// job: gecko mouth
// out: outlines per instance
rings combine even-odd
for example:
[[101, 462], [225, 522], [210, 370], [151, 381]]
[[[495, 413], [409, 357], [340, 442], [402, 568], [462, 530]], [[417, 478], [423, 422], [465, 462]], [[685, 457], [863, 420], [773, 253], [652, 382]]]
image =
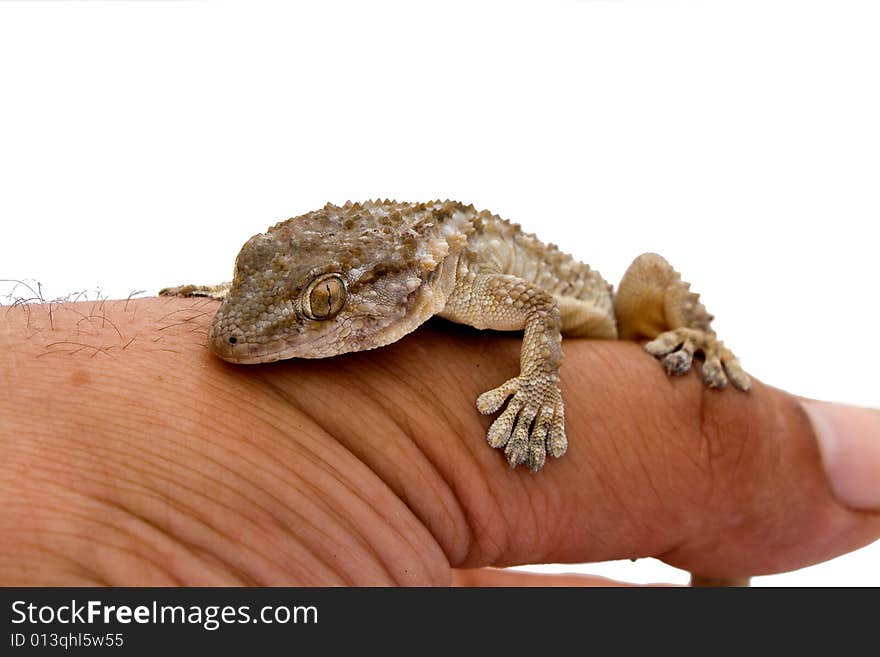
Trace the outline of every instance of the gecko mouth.
[[280, 340], [265, 343], [249, 342], [237, 336], [231, 336], [227, 338], [223, 336], [211, 337], [211, 349], [216, 356], [228, 362], [239, 364], [253, 364], [266, 363], [296, 357], [302, 357], [295, 348], [291, 348], [288, 344]]
[[259, 364], [294, 358], [305, 359], [317, 359], [340, 355], [346, 353], [371, 349], [387, 344], [387, 341], [375, 340], [375, 330], [352, 330], [351, 323], [368, 316], [360, 315], [347, 318], [321, 330], [289, 332], [278, 331], [281, 337], [255, 340], [248, 337], [246, 333], [230, 322], [216, 320], [209, 331], [209, 346], [216, 356], [228, 362], [239, 364]]
[[264, 342], [253, 342], [240, 335], [230, 335], [226, 333], [215, 334], [213, 329], [209, 337], [211, 350], [218, 357], [225, 361], [237, 364], [259, 364], [294, 358], [310, 359], [321, 358], [333, 355], [339, 352], [315, 348], [315, 343], [319, 342], [319, 338], [306, 341], [299, 341], [295, 346], [282, 339], [277, 339]]

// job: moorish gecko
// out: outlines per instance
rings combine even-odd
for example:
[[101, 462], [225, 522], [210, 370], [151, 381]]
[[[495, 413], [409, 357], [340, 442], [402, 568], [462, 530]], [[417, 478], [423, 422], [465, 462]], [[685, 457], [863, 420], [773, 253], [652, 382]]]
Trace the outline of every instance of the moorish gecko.
[[237, 258], [232, 282], [213, 286], [183, 286], [161, 290], [161, 295], [204, 296], [223, 300], [213, 319], [209, 337], [211, 349], [222, 359], [237, 363], [259, 363], [291, 358], [320, 358], [379, 347], [397, 341], [434, 315], [481, 329], [524, 330], [520, 374], [476, 399], [480, 413], [494, 414], [511, 398], [487, 432], [490, 446], [503, 449], [510, 466], [526, 463], [533, 472], [543, 467], [547, 453], [557, 458], [566, 452], [562, 397], [557, 386], [562, 355], [561, 336], [632, 340], [649, 339], [644, 349], [660, 359], [669, 374], [683, 374], [690, 369], [695, 352], [705, 355], [701, 373], [709, 386], [723, 389], [728, 383], [747, 391], [751, 383], [735, 356], [718, 340], [710, 325], [712, 317], [664, 258], [650, 252], [635, 258], [615, 292], [599, 273], [498, 216], [455, 202], [406, 203], [378, 201], [332, 206], [284, 221], [246, 241]]

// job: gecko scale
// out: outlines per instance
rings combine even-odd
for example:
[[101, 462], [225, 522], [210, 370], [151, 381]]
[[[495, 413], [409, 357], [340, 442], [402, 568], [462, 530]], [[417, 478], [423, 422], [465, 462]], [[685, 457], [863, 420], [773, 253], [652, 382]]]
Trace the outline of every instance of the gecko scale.
[[519, 376], [479, 396], [475, 404], [482, 414], [492, 414], [508, 404], [488, 430], [488, 443], [503, 451], [511, 467], [524, 463], [534, 472], [544, 466], [547, 454], [560, 458], [567, 449], [563, 401], [558, 387], [562, 336], [650, 341], [644, 346], [672, 374], [685, 374], [691, 367], [695, 353], [703, 353], [702, 377], [709, 386], [723, 389], [729, 382], [744, 392], [751, 382], [734, 355], [719, 341], [711, 327], [712, 317], [678, 274], [661, 256], [647, 252], [634, 260], [615, 291], [598, 272], [498, 216], [453, 201], [409, 203], [380, 201], [334, 205], [282, 222], [248, 240], [238, 254], [232, 282], [210, 286], [187, 285], [161, 290], [161, 295], [204, 296], [223, 300], [210, 326], [209, 346], [218, 357], [234, 363], [259, 363], [291, 358], [320, 358], [380, 347], [395, 342], [435, 315], [480, 329], [524, 330]]

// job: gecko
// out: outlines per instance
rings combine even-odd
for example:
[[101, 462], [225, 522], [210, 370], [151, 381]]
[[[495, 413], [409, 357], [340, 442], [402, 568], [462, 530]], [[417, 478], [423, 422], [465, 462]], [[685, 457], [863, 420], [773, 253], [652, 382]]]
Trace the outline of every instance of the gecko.
[[567, 450], [563, 400], [559, 389], [562, 336], [646, 341], [644, 347], [672, 376], [688, 373], [697, 354], [703, 356], [702, 377], [709, 387], [749, 390], [751, 381], [732, 352], [718, 339], [710, 324], [713, 318], [679, 273], [661, 256], [649, 252], [636, 257], [615, 289], [595, 270], [497, 215], [454, 201], [415, 202], [375, 201], [334, 205], [283, 221], [247, 240], [236, 257], [233, 281], [216, 285], [186, 285], [160, 290], [162, 296], [199, 296], [222, 300], [208, 332], [211, 351], [224, 360], [245, 365], [294, 358], [321, 358], [381, 347], [399, 340], [435, 315], [480, 329], [523, 331], [519, 375], [480, 395], [475, 402], [480, 413], [491, 415], [504, 408], [488, 429], [488, 445], [502, 450], [511, 468], [523, 464], [536, 473], [550, 456], [560, 458]]

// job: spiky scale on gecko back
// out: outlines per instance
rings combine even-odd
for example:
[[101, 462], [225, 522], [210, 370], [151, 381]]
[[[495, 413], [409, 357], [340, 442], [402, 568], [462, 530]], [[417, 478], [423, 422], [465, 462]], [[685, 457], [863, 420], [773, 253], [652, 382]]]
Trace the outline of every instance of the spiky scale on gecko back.
[[557, 386], [561, 359], [560, 336], [652, 338], [646, 347], [673, 374], [686, 373], [696, 352], [705, 353], [704, 378], [711, 387], [723, 387], [728, 381], [745, 390], [750, 383], [733, 354], [718, 341], [710, 327], [711, 316], [668, 263], [656, 254], [645, 254], [636, 259], [623, 278], [617, 297], [598, 272], [495, 215], [456, 202], [402, 203], [378, 200], [324, 208], [277, 224], [247, 241], [238, 255], [233, 282], [218, 286], [181, 286], [160, 293], [223, 298], [211, 327], [211, 347], [220, 358], [239, 363], [258, 363], [290, 358], [318, 358], [378, 347], [396, 341], [435, 314], [480, 328], [524, 331], [520, 375], [479, 397], [478, 408], [483, 413], [495, 413], [511, 398], [488, 432], [490, 445], [503, 449], [511, 467], [525, 462], [533, 471], [542, 468], [546, 454], [561, 456], [566, 448], [562, 400]]
[[[414, 268], [428, 272], [433, 271], [451, 251], [460, 250], [473, 230], [474, 207], [450, 201], [427, 203], [401, 203], [387, 200], [361, 203], [347, 203], [342, 206], [328, 204], [322, 209], [275, 224], [265, 233], [274, 237], [279, 245], [288, 245], [290, 254], [298, 254], [302, 259], [301, 269], [312, 268], [315, 275], [327, 271], [364, 270], [378, 275]], [[372, 278], [361, 278], [363, 283], [371, 282]]]

